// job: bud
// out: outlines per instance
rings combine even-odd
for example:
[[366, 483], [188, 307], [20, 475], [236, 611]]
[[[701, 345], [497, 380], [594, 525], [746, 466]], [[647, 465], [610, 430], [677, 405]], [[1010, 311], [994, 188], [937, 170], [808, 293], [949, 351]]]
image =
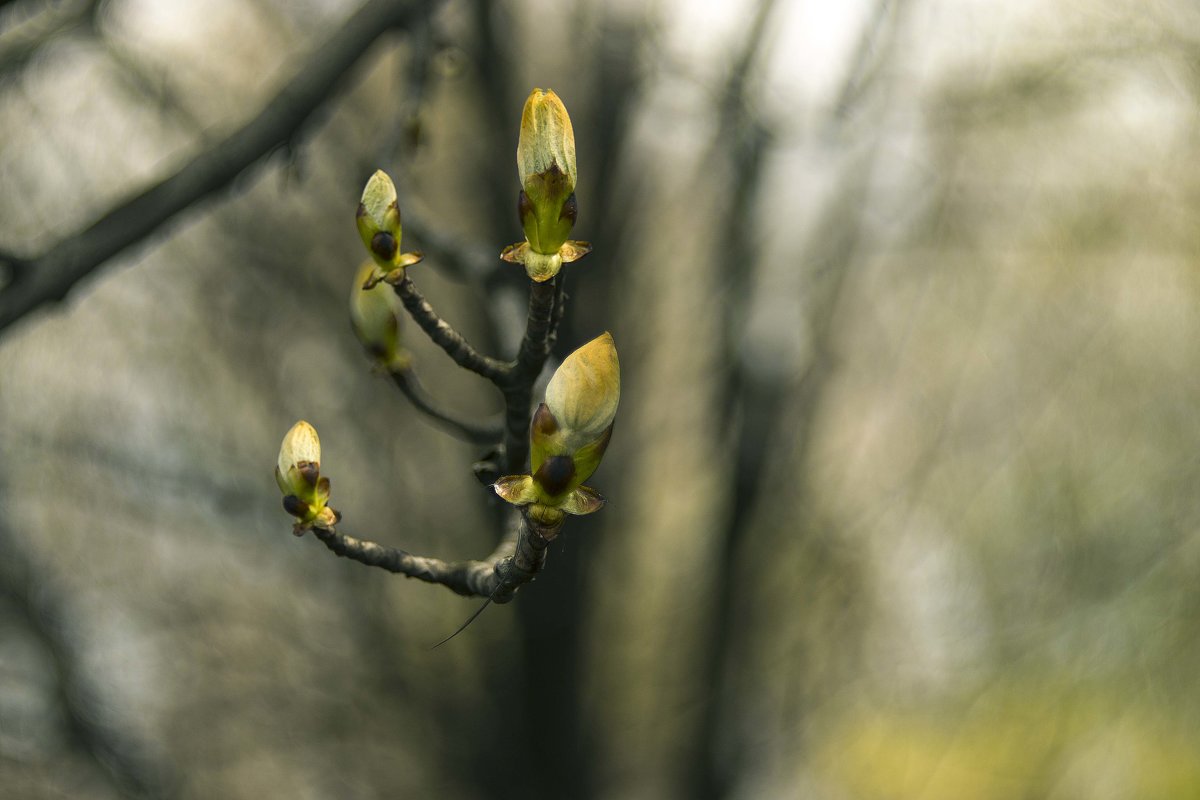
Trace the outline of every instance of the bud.
[[[586, 243], [571, 243], [568, 238], [577, 218], [577, 206], [574, 194], [577, 178], [574, 134], [569, 115], [554, 91], [533, 90], [523, 109], [517, 156], [518, 172], [522, 188], [518, 196], [518, 212], [527, 242], [509, 248], [502, 257], [525, 265], [529, 276], [536, 281], [545, 281], [556, 275], [563, 263], [575, 260], [590, 250]], [[561, 252], [568, 244], [574, 245], [565, 253]]]
[[283, 505], [286, 511], [297, 518], [297, 526], [308, 526], [315, 522], [330, 525], [336, 522], [337, 514], [326, 505], [330, 495], [330, 480], [320, 476], [320, 442], [316, 431], [308, 422], [301, 420], [296, 423], [284, 437], [279, 454], [275, 475], [279, 486], [284, 495]]
[[390, 265], [399, 251], [402, 232], [397, 193], [393, 181], [384, 171], [378, 169], [368, 181], [364, 189], [356, 217], [359, 232], [364, 244], [381, 266]]
[[594, 473], [609, 443], [620, 396], [619, 362], [611, 334], [606, 333], [573, 352], [559, 367], [547, 387], [545, 401], [539, 406], [531, 422], [531, 475], [502, 477], [492, 488], [505, 501], [521, 506], [530, 506], [537, 519], [550, 520], [557, 514], [590, 514], [604, 505], [604, 498], [582, 483]]
[[561, 430], [562, 446], [567, 453], [596, 440], [613, 423], [620, 398], [620, 376], [618, 356], [611, 334], [606, 332], [570, 354], [557, 369], [546, 388], [545, 403]]
[[396, 189], [392, 180], [383, 170], [377, 170], [366, 183], [356, 215], [357, 227], [363, 242], [376, 265], [392, 279], [391, 273], [397, 273], [397, 279], [403, 278], [403, 268], [421, 260], [420, 253], [404, 253], [400, 251], [402, 236], [401, 220]]
[[400, 303], [391, 287], [377, 283], [368, 288], [363, 288], [376, 272], [373, 261], [365, 261], [358, 271], [351, 288], [350, 305], [351, 322], [355, 333], [366, 349], [381, 367], [389, 370], [406, 368], [409, 363], [409, 356], [400, 346], [399, 331]]
[[[536, 203], [556, 199], [558, 212], [562, 213], [564, 205], [574, 191], [577, 178], [574, 134], [570, 119], [565, 107], [555, 93], [534, 88], [523, 109], [517, 155], [518, 171], [521, 184], [531, 202]], [[551, 195], [551, 190], [557, 191], [557, 195]]]

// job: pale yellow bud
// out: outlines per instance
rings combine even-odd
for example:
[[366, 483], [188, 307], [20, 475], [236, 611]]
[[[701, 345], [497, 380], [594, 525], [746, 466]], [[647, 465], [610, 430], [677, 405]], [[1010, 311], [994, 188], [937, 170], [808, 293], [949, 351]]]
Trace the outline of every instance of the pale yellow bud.
[[368, 289], [363, 289], [363, 285], [376, 273], [373, 261], [366, 261], [359, 269], [351, 288], [350, 311], [352, 326], [359, 339], [374, 358], [385, 368], [397, 367], [407, 363], [407, 354], [400, 349], [399, 338], [400, 301], [390, 285], [380, 282]]
[[390, 177], [381, 170], [377, 170], [365, 186], [356, 216], [357, 226], [364, 244], [379, 266], [385, 269], [393, 267], [400, 250], [401, 236], [401, 223], [396, 188]]
[[314, 523], [330, 525], [337, 521], [337, 513], [326, 506], [330, 493], [330, 480], [319, 475], [321, 451], [319, 439], [315, 430], [308, 422], [300, 420], [290, 429], [283, 439], [275, 473], [278, 485], [284, 495], [283, 504], [286, 511], [297, 519], [297, 526], [309, 526]]
[[597, 440], [613, 423], [620, 398], [620, 373], [618, 357], [611, 334], [606, 332], [569, 355], [555, 372], [546, 389], [545, 403], [558, 425], [562, 452], [570, 453]]
[[278, 460], [278, 469], [285, 477], [292, 469], [304, 464], [311, 464], [319, 468], [321, 453], [319, 438], [314, 427], [304, 420], [299, 420], [286, 434], [282, 442]]
[[575, 141], [571, 121], [564, 105], [554, 92], [534, 89], [528, 98], [523, 110], [517, 155], [518, 171], [522, 187], [527, 189], [531, 178], [546, 173], [555, 168], [566, 176], [565, 196], [574, 191], [577, 176], [576, 167]]

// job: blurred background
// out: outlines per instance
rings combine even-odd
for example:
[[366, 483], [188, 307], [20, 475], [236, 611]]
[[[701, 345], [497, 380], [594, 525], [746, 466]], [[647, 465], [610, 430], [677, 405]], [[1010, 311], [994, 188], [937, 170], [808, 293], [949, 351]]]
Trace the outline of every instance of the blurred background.
[[[1200, 504], [1200, 425], [1200, 225], [1200, 8], [1190, 1], [703, 0], [447, 0], [410, 3], [402, 23], [371, 32], [305, 124], [282, 129], [249, 168], [95, 269], [58, 304], [40, 306], [0, 330], [0, 795], [17, 798], [925, 798], [1179, 798], [1200, 796]], [[570, 302], [556, 357], [611, 329], [622, 358], [624, 392], [612, 447], [591, 483], [610, 499], [602, 514], [571, 520], [538, 580], [436, 651], [479, 602], [336, 558], [311, 537], [294, 538], [271, 474], [282, 435], [300, 417], [316, 425], [344, 532], [445, 559], [482, 558], [497, 540], [496, 508], [469, 468], [484, 452], [432, 428], [367, 361], [349, 329], [346, 300], [362, 251], [352, 219], [365, 178], [382, 166], [398, 180], [408, 247], [428, 255], [410, 274], [441, 313], [483, 351], [510, 358], [520, 333], [525, 278], [495, 255], [517, 239], [515, 150], [522, 101], [534, 86], [555, 89], [571, 112], [578, 145], [580, 236], [596, 250], [565, 270]], [[325, 50], [359, 6], [349, 0], [4, 1], [0, 10], [0, 250], [27, 260], [50, 254], [117, 204], [202, 156], [270, 104], [293, 76], [328, 68]], [[426, 387], [455, 413], [484, 420], [502, 408], [494, 390], [455, 366], [410, 324], [404, 333]]]

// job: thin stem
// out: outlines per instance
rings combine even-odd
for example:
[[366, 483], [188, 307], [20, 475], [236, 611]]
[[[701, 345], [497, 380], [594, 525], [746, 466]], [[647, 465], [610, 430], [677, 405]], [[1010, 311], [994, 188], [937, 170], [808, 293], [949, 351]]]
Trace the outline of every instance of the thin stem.
[[453, 327], [440, 318], [407, 275], [394, 289], [411, 316], [433, 342], [443, 349], [458, 365], [488, 379], [500, 387], [504, 384], [510, 372], [510, 365], [506, 362], [485, 356], [476, 351]]
[[414, 555], [405, 551], [343, 534], [331, 527], [314, 526], [312, 530], [317, 539], [338, 556], [430, 583], [443, 585], [460, 595], [485, 597], [500, 605], [511, 601], [520, 587], [532, 580], [545, 564], [547, 548], [561, 530], [563, 523], [543, 525], [522, 512], [515, 542], [507, 538], [502, 545], [508, 554], [502, 554], [500, 548], [487, 560], [472, 560], [449, 562], [439, 559]]
[[555, 292], [550, 331], [548, 341], [548, 349], [552, 349], [557, 340], [559, 327], [565, 315], [565, 307], [567, 296], [565, 292], [565, 276], [562, 272], [555, 279]]
[[393, 381], [415, 408], [439, 424], [450, 433], [465, 441], [475, 444], [493, 444], [499, 441], [504, 433], [501, 424], [484, 425], [462, 420], [439, 408], [426, 392], [412, 368], [391, 370], [389, 374]]
[[531, 283], [526, 329], [516, 360], [509, 372], [507, 384], [504, 388], [506, 407], [505, 462], [509, 475], [523, 471], [529, 448], [528, 440], [533, 387], [549, 354], [553, 311], [557, 285], [561, 276], [551, 281]]

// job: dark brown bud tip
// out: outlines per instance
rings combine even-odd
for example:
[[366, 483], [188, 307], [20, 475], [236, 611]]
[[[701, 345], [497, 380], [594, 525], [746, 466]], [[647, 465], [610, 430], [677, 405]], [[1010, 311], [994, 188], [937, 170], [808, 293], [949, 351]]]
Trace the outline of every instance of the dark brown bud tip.
[[396, 256], [398, 249], [398, 243], [396, 239], [391, 233], [384, 231], [380, 231], [373, 236], [371, 242], [371, 250], [374, 255], [385, 261], [391, 261]]
[[557, 421], [554, 416], [545, 403], [541, 403], [533, 416], [531, 423], [531, 434], [539, 436], [552, 436], [559, 428]]

